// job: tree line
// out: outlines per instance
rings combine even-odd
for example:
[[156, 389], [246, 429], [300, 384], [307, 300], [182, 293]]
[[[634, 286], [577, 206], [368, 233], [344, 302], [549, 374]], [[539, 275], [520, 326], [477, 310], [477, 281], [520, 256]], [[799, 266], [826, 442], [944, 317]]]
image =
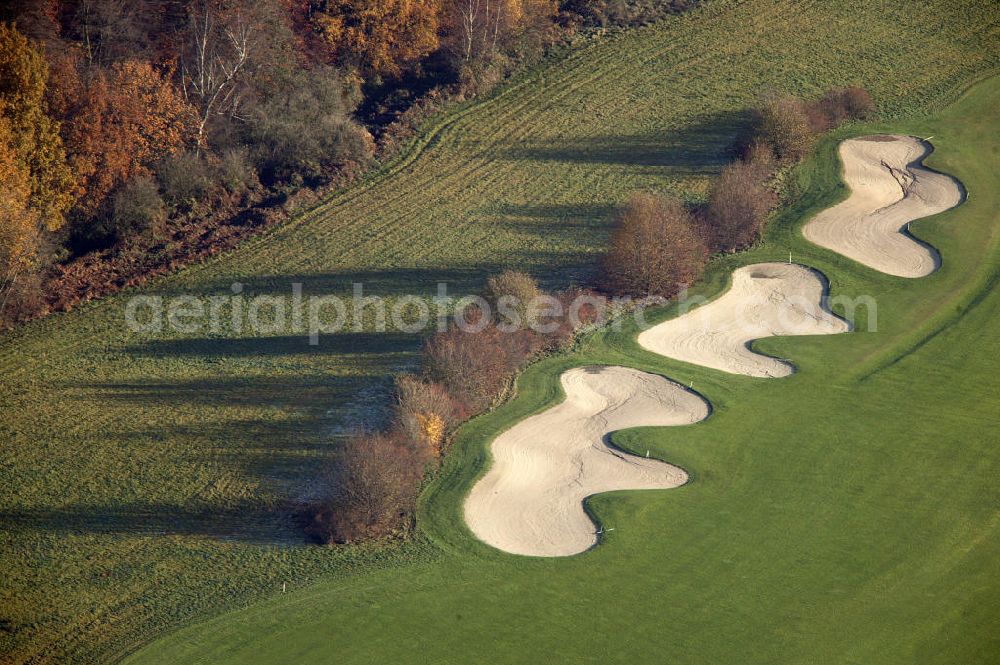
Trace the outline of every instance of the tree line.
[[481, 93], [581, 27], [652, 20], [657, 15], [686, 8], [689, 2], [512, 0], [13, 0], [0, 7], [0, 250], [0, 327], [118, 289], [228, 247], [255, 229], [279, 222], [301, 189], [345, 185], [400, 145], [421, 121], [448, 100]]

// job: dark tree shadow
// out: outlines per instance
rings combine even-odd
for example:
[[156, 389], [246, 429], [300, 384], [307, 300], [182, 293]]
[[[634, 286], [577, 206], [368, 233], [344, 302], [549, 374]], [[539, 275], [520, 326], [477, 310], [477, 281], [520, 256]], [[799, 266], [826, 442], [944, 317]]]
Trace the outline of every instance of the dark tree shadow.
[[137, 503], [125, 505], [75, 505], [67, 507], [45, 509], [0, 511], [0, 529], [11, 532], [24, 531], [40, 531], [64, 535], [121, 534], [136, 536], [178, 535], [210, 537], [218, 539], [267, 544], [286, 544], [307, 541], [302, 532], [295, 524], [297, 507], [291, 504], [271, 509], [249, 506], [237, 506], [222, 510], [195, 511], [179, 506]]
[[587, 233], [604, 232], [611, 228], [616, 208], [613, 203], [601, 204], [526, 205], [518, 204], [505, 204], [499, 207], [495, 214], [496, 222], [504, 228], [517, 230], [518, 232], [543, 238], [559, 235], [570, 237], [582, 231]]
[[532, 143], [526, 142], [511, 148], [505, 157], [512, 160], [554, 161], [618, 165], [659, 170], [666, 174], [714, 174], [732, 158], [732, 148], [737, 136], [749, 120], [744, 112], [732, 111], [703, 116], [679, 128], [641, 134], [621, 135], [609, 135]]
[[193, 286], [178, 286], [167, 288], [159, 293], [164, 296], [181, 295], [231, 296], [233, 283], [242, 285], [242, 295], [249, 298], [258, 295], [274, 295], [291, 296], [293, 284], [301, 284], [303, 297], [326, 295], [352, 295], [355, 283], [362, 285], [362, 295], [388, 297], [413, 294], [430, 297], [436, 295], [438, 282], [446, 282], [450, 295], [477, 292], [481, 289], [484, 276], [503, 270], [502, 263], [484, 263], [473, 266], [451, 267], [404, 267], [369, 270], [360, 269], [303, 274], [234, 276], [206, 281]]
[[193, 379], [184, 381], [160, 381], [89, 383], [74, 384], [75, 388], [86, 389], [81, 399], [91, 401], [121, 402], [131, 406], [189, 406], [193, 404], [204, 404], [210, 406], [234, 406], [282, 403], [302, 393], [309, 393], [313, 402], [326, 401], [333, 404], [351, 395], [374, 377], [391, 372], [392, 368], [388, 360], [383, 366], [367, 367], [368, 375], [356, 376], [320, 375], [273, 377], [250, 376], [244, 377], [231, 376]]
[[[252, 488], [256, 483], [265, 489], [259, 501], [237, 496], [194, 499], [191, 506], [139, 502], [123, 505], [76, 504], [58, 508], [0, 512], [0, 529], [34, 530], [61, 533], [117, 533], [143, 535], [190, 535], [274, 544], [291, 544], [307, 542], [299, 520], [303, 504], [329, 489], [329, 463], [343, 435], [365, 426], [379, 426], [388, 420], [393, 376], [399, 370], [387, 361], [365, 367], [367, 374], [346, 376], [325, 374], [279, 377], [219, 377], [189, 380], [76, 384], [80, 400], [99, 401], [128, 418], [116, 418], [115, 438], [126, 443], [129, 450], [153, 450], [168, 445], [177, 448], [176, 459], [183, 464], [220, 470], [220, 476], [239, 478]], [[193, 415], [174, 423], [164, 423], [163, 412]], [[155, 414], [156, 425], [151, 425], [149, 414]]]
[[340, 333], [318, 335], [313, 345], [308, 334], [238, 338], [208, 337], [152, 340], [127, 347], [124, 352], [134, 355], [152, 357], [268, 357], [299, 354], [330, 355], [352, 354], [371, 355], [414, 353], [418, 351], [423, 340], [422, 335], [397, 332], [338, 332]]
[[612, 203], [599, 204], [591, 203], [542, 205], [504, 203], [489, 211], [489, 222], [500, 229], [514, 232], [527, 239], [527, 248], [536, 237], [539, 242], [549, 242], [553, 238], [566, 238], [575, 250], [556, 252], [527, 249], [509, 252], [507, 257], [513, 267], [533, 275], [543, 289], [552, 291], [565, 288], [570, 285], [590, 286], [594, 283], [600, 263], [598, 250], [604, 246], [606, 237], [613, 225], [616, 206]]
[[[588, 260], [581, 254], [547, 252], [529, 248], [507, 251], [502, 262], [490, 262], [464, 268], [392, 268], [381, 270], [360, 270], [307, 274], [240, 276], [211, 280], [192, 286], [171, 286], [156, 294], [167, 298], [183, 295], [199, 297], [232, 296], [231, 286], [236, 283], [243, 285], [241, 295], [248, 299], [258, 295], [281, 296], [290, 302], [293, 284], [300, 284], [306, 309], [309, 296], [335, 295], [344, 299], [350, 313], [355, 284], [362, 284], [362, 297], [392, 298], [411, 295], [431, 300], [439, 295], [438, 284], [446, 284], [445, 296], [456, 298], [481, 293], [487, 278], [508, 269], [524, 270], [535, 276], [544, 288], [557, 289], [578, 281], [579, 268]], [[547, 234], [571, 235], [567, 227], [610, 224], [611, 216], [603, 220], [596, 215], [597, 210], [613, 212], [613, 206], [593, 206], [589, 215], [579, 217], [568, 215], [574, 206], [566, 206], [567, 216], [559, 217], [560, 208], [553, 205], [551, 221], [545, 221], [545, 206], [528, 206], [538, 223], [529, 225], [516, 206], [506, 206], [498, 213], [492, 213], [492, 223], [532, 233], [541, 237]]]

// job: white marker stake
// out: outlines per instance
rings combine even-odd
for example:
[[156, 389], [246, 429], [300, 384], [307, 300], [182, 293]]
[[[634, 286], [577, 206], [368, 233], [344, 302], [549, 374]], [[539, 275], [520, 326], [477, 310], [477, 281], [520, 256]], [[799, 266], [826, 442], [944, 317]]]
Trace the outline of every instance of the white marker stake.
[[286, 584], [287, 583], [283, 582], [282, 587], [282, 593], [285, 593], [286, 591]]

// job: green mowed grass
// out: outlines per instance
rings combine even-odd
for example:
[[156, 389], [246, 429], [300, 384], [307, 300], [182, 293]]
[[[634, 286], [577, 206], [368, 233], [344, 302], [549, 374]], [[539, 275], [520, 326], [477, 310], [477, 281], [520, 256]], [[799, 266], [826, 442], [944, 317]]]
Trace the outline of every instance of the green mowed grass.
[[[616, 540], [573, 562], [537, 563], [498, 557], [473, 545], [454, 521], [456, 503], [482, 448], [464, 444], [425, 507], [428, 532], [404, 545], [327, 549], [304, 545], [288, 514], [294, 502], [315, 489], [321, 465], [344, 430], [377, 414], [395, 372], [413, 365], [420, 339], [400, 334], [347, 333], [326, 338], [315, 348], [294, 337], [131, 335], [123, 323], [124, 295], [50, 318], [0, 338], [0, 568], [0, 653], [10, 660], [108, 660], [194, 618], [255, 602], [287, 581], [296, 594], [315, 582], [354, 589], [343, 607], [371, 608], [357, 585], [423, 581], [430, 592], [447, 579], [471, 581], [497, 576], [496, 588], [448, 619], [486, 625], [497, 616], [482, 609], [490, 597], [519, 611], [516, 623], [552, 621], [551, 638], [594, 609], [587, 594], [610, 598], [619, 566], [670, 567], [622, 550]], [[368, 293], [426, 292], [443, 279], [456, 291], [477, 287], [484, 275], [504, 265], [529, 269], [553, 286], [588, 277], [606, 238], [611, 211], [633, 188], [654, 187], [697, 199], [726, 158], [724, 150], [743, 120], [740, 109], [769, 87], [813, 95], [832, 85], [861, 82], [873, 91], [884, 119], [917, 117], [954, 99], [965, 84], [997, 66], [997, 10], [984, 3], [933, 2], [916, 12], [892, 2], [719, 2], [663, 23], [577, 48], [512, 81], [490, 99], [455, 109], [426, 128], [408, 154], [365, 182], [239, 250], [155, 283], [142, 293], [225, 294], [234, 280], [256, 293], [287, 293], [296, 281], [309, 293], [349, 293], [352, 281], [364, 282]], [[615, 530], [615, 539], [648, 539], [650, 521], [675, 520], [678, 497], [728, 484], [756, 481], [758, 458], [744, 442], [711, 434], [737, 404], [753, 413], [754, 400], [790, 399], [768, 391], [795, 390], [814, 368], [830, 384], [829, 357], [837, 357], [843, 372], [889, 364], [899, 348], [916, 346], [931, 314], [947, 327], [966, 281], [948, 270], [919, 283], [881, 281], [801, 245], [787, 223], [775, 226], [769, 250], [782, 257], [788, 245], [828, 272], [835, 288], [876, 284], [885, 331], [863, 346], [857, 335], [821, 342], [767, 342], [803, 361], [804, 371], [778, 387], [743, 384], [682, 367], [714, 403], [717, 417], [677, 439], [672, 432], [656, 448], [685, 463], [699, 481], [676, 493], [594, 501], [602, 516], [626, 515], [636, 531]], [[566, 565], [582, 595], [540, 590], [567, 607], [550, 620], [528, 599], [509, 604], [526, 586], [505, 580], [514, 572], [546, 577]], [[543, 364], [521, 383], [526, 399], [534, 376], [547, 376], [553, 364], [612, 354], [666, 369], [657, 359], [638, 355], [624, 332], [620, 338], [596, 338], [584, 354]], [[624, 589], [620, 617], [606, 624], [632, 634], [633, 614], [643, 614]], [[984, 139], [961, 154], [945, 144], [935, 163], [983, 158]], [[782, 438], [759, 422], [737, 414], [760, 446]], [[384, 640], [406, 633], [408, 618], [394, 611], [398, 632], [374, 616]], [[496, 417], [538, 406], [551, 385], [540, 380], [536, 402], [519, 400]], [[815, 177], [833, 187], [822, 159], [799, 174], [805, 186]], [[743, 513], [717, 517], [716, 546]], [[484, 418], [465, 431], [467, 441], [499, 424]], [[981, 238], [958, 249], [981, 256], [988, 243]], [[729, 264], [719, 263], [708, 285], [719, 286]], [[457, 642], [465, 629], [444, 621], [427, 635], [450, 627]], [[927, 236], [948, 255], [947, 239]], [[509, 629], [512, 648], [522, 643], [517, 631]], [[593, 567], [605, 555], [616, 563]]]
[[[908, 280], [881, 275], [807, 244], [797, 233], [803, 219], [844, 194], [837, 180], [836, 139], [830, 136], [801, 175], [802, 204], [776, 221], [765, 247], [715, 264], [702, 292], [715, 295], [734, 266], [793, 255], [830, 276], [833, 295], [871, 295], [877, 303], [877, 330], [830, 337], [768, 339], [761, 350], [794, 359], [801, 371], [786, 379], [751, 379], [723, 374], [663, 359], [638, 348], [631, 328], [594, 335], [579, 350], [535, 364], [520, 378], [518, 399], [463, 428], [446, 469], [424, 496], [421, 525], [427, 537], [449, 553], [440, 560], [314, 585], [169, 635], [128, 661], [136, 663], [349, 662], [522, 663], [526, 662], [817, 663], [993, 663], [1000, 652], [998, 584], [1000, 577], [1000, 433], [1000, 293], [993, 288], [1000, 272], [1000, 197], [991, 186], [1000, 163], [998, 119], [1000, 80], [991, 78], [934, 119], [850, 128], [849, 132], [898, 131], [937, 137], [930, 165], [960, 178], [972, 194], [960, 209], [912, 225], [916, 234], [942, 250], [943, 269], [926, 279]], [[487, 441], [516, 421], [560, 398], [557, 377], [567, 368], [588, 363], [625, 363], [691, 383], [714, 404], [709, 420], [689, 427], [635, 429], [616, 434], [615, 443], [640, 453], [646, 449], [689, 470], [694, 482], [672, 491], [611, 493], [594, 497], [588, 506], [608, 531], [600, 546], [578, 557], [550, 560], [504, 555], [475, 541], [460, 520], [461, 499], [486, 462]]]

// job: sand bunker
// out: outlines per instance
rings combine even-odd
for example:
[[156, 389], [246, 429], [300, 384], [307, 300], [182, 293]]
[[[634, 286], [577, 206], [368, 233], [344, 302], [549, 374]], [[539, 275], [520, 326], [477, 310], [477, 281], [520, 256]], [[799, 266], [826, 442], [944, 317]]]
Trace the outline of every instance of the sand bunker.
[[733, 272], [732, 288], [718, 299], [678, 317], [659, 324], [640, 334], [637, 341], [643, 348], [668, 357], [733, 373], [759, 377], [778, 377], [790, 375], [795, 369], [790, 363], [750, 351], [750, 342], [759, 338], [782, 335], [810, 335], [844, 333], [849, 330], [848, 324], [825, 309], [825, 285], [818, 273], [799, 265], [776, 263], [748, 265]]
[[585, 551], [597, 542], [596, 528], [581, 504], [587, 496], [614, 490], [665, 489], [685, 484], [687, 476], [683, 469], [652, 459], [629, 455], [606, 445], [608, 435], [613, 431], [640, 426], [685, 425], [707, 418], [710, 409], [706, 401], [663, 377], [628, 368], [613, 366], [592, 366], [567, 370], [560, 378], [567, 397], [565, 401], [512, 427], [492, 442], [493, 464], [485, 476], [474, 486], [464, 505], [465, 520], [477, 538], [497, 548], [511, 553], [539, 556], [567, 556]]
[[928, 170], [919, 163], [931, 150], [930, 145], [912, 136], [880, 136], [845, 140], [840, 145], [840, 154], [844, 167], [844, 179], [851, 190], [849, 199], [820, 213], [803, 227], [803, 233], [808, 240], [882, 272], [897, 276], [914, 278], [928, 275], [940, 265], [937, 251], [909, 236], [904, 230], [909, 222], [950, 209], [962, 201], [962, 190], [956, 179]]

